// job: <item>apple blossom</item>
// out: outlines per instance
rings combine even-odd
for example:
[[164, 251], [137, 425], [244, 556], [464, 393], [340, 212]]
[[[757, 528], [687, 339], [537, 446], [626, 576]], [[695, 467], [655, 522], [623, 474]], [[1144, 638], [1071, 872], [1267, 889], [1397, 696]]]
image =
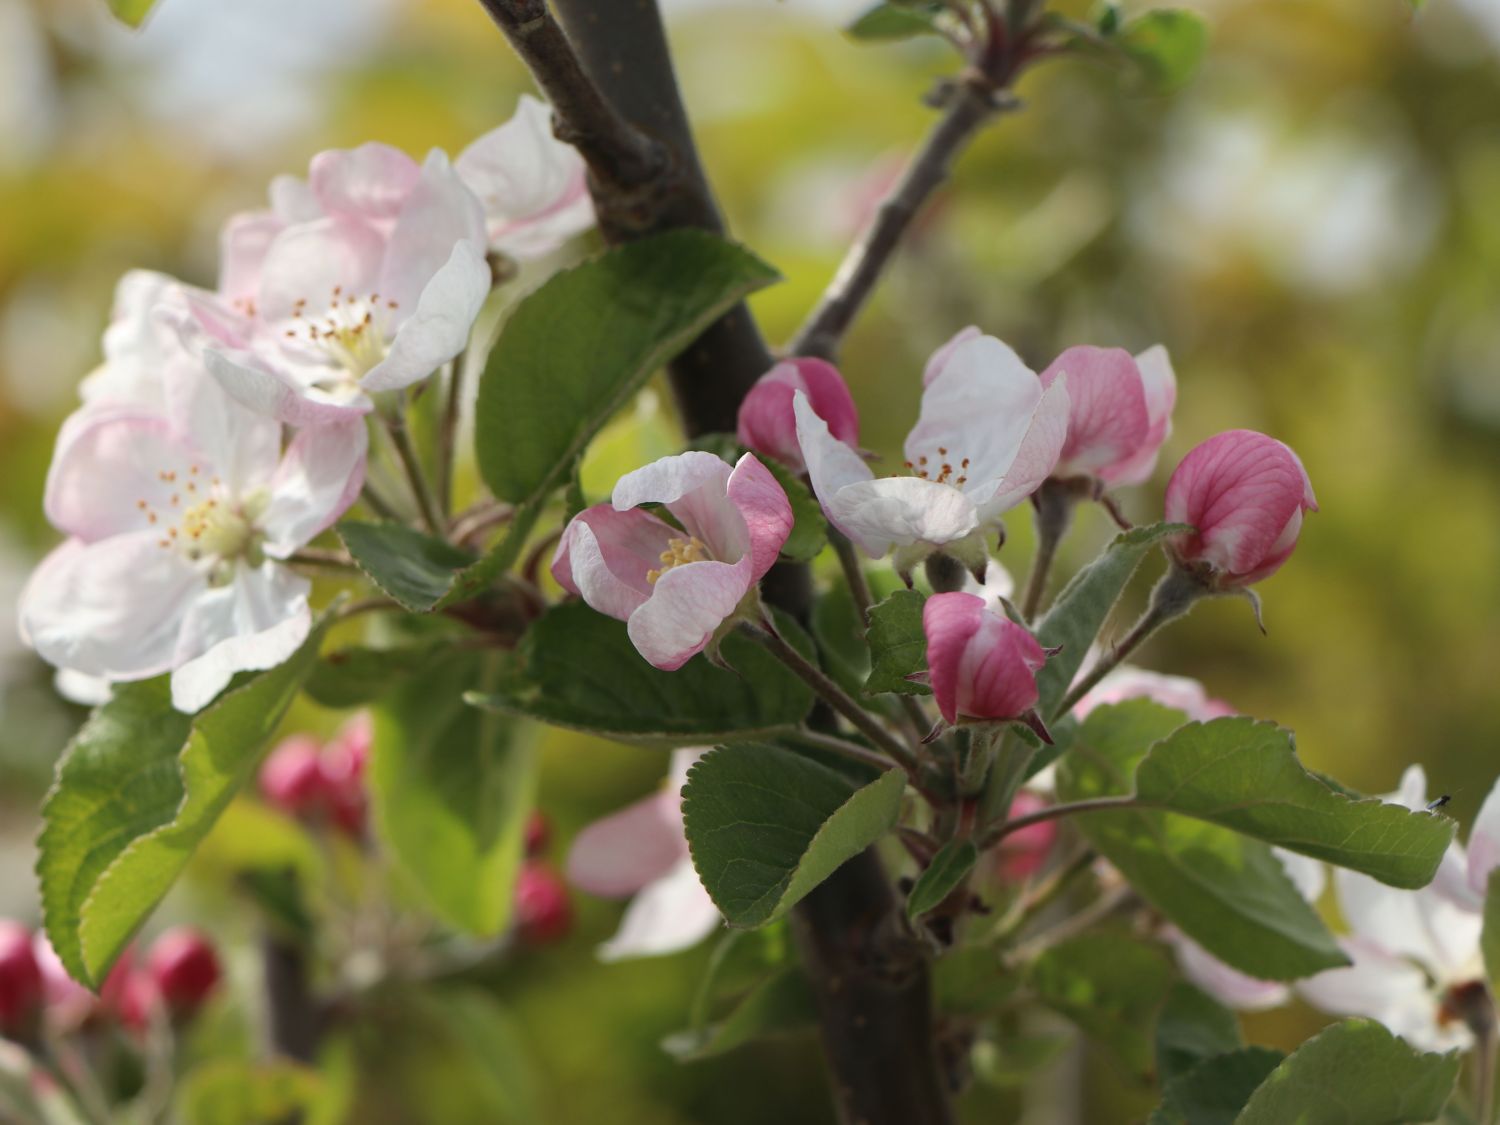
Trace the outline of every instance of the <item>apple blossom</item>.
[[173, 412], [130, 406], [84, 410], [64, 424], [48, 477], [44, 504], [50, 521], [69, 537], [40, 563], [22, 595], [20, 611], [22, 635], [43, 658], [61, 668], [114, 681], [140, 680], [171, 671], [173, 703], [182, 711], [197, 711], [240, 671], [273, 667], [293, 653], [310, 631], [309, 582], [281, 562], [332, 523], [356, 498], [363, 479], [366, 433], [361, 422], [301, 431], [283, 452], [279, 424], [239, 407], [201, 373], [186, 386], [168, 385], [180, 402]]
[[1035, 674], [1045, 663], [1047, 654], [1032, 634], [999, 612], [988, 608], [981, 597], [959, 591], [931, 595], [923, 606], [923, 630], [926, 638], [929, 679], [941, 714], [950, 725], [965, 720], [1021, 720], [1029, 715], [1039, 698]]
[[1171, 433], [1171, 415], [1176, 397], [1175, 377], [1165, 349], [1158, 345], [1134, 357], [1122, 349], [1078, 346], [1067, 349], [1039, 376], [1045, 387], [1060, 377], [1066, 377], [1070, 407], [1066, 440], [1052, 474], [1054, 478], [1090, 477], [1106, 487], [1141, 483], [1152, 474], [1161, 445]]
[[202, 354], [209, 370], [235, 398], [256, 411], [300, 426], [334, 421], [373, 409], [372, 394], [404, 388], [426, 378], [465, 348], [472, 325], [491, 286], [482, 206], [441, 151], [433, 150], [421, 166], [394, 147], [371, 143], [352, 150], [324, 151], [313, 158], [307, 183], [285, 179], [273, 183], [272, 210], [233, 218], [225, 230], [219, 294], [189, 291], [188, 313], [173, 318], [181, 337]]
[[[1001, 879], [1012, 884], [1022, 882], [1039, 872], [1045, 863], [1057, 838], [1058, 824], [1056, 820], [1044, 820], [1006, 835], [995, 849], [995, 867]], [[1007, 819], [1016, 819], [1036, 813], [1050, 804], [1046, 797], [1032, 789], [1021, 789], [1012, 800]]]
[[704, 751], [688, 749], [673, 751], [670, 777], [661, 790], [585, 828], [575, 839], [568, 858], [567, 878], [583, 890], [602, 897], [634, 896], [615, 935], [599, 948], [600, 959], [608, 961], [670, 953], [694, 946], [720, 924], [721, 916], [693, 867], [684, 831], [680, 794], [689, 769]]
[[1190, 678], [1159, 673], [1126, 664], [1113, 669], [1074, 706], [1073, 713], [1081, 722], [1095, 707], [1136, 698], [1148, 698], [1167, 707], [1182, 711], [1190, 720], [1203, 722], [1235, 713], [1233, 707], [1221, 700], [1209, 697], [1202, 684]]
[[1274, 573], [1293, 554], [1306, 510], [1318, 510], [1311, 483], [1297, 455], [1283, 443], [1254, 431], [1234, 430], [1214, 436], [1191, 450], [1174, 471], [1166, 490], [1165, 515], [1169, 522], [1190, 524], [1195, 530], [1168, 539], [1168, 550], [1179, 566], [1201, 575], [1209, 585], [1219, 588], [1245, 587]]
[[982, 536], [998, 527], [1001, 515], [1028, 497], [1051, 473], [1065, 442], [1069, 402], [1065, 376], [1046, 387], [1004, 343], [968, 328], [938, 351], [926, 368], [920, 415], [905, 442], [908, 475], [877, 478], [856, 449], [837, 438], [805, 393], [793, 394], [799, 444], [814, 491], [831, 523], [873, 558], [898, 548], [897, 567], [904, 577], [921, 558], [944, 548], [975, 570], [984, 560]]
[[[1453, 901], [1442, 889], [1442, 874], [1433, 884], [1415, 891], [1390, 888], [1363, 874], [1336, 868], [1333, 882], [1340, 909], [1350, 931], [1339, 942], [1353, 964], [1321, 973], [1297, 984], [1297, 991], [1311, 1003], [1333, 1014], [1372, 1017], [1422, 1050], [1444, 1050], [1472, 1045], [1473, 1035], [1462, 1019], [1465, 999], [1475, 984], [1486, 979], [1480, 948], [1483, 916]], [[1415, 811], [1426, 807], [1426, 778], [1420, 766], [1412, 766], [1404, 773], [1398, 791], [1385, 799]], [[1444, 858], [1443, 865], [1460, 878], [1469, 862], [1462, 846], [1454, 842]]]
[[40, 1011], [44, 993], [43, 978], [34, 954], [32, 935], [27, 929], [14, 921], [0, 919], [0, 1035], [14, 1038], [25, 1035], [33, 1025]]
[[836, 368], [824, 360], [807, 357], [793, 357], [778, 363], [758, 380], [742, 401], [738, 413], [737, 436], [741, 444], [752, 451], [775, 459], [800, 473], [806, 468], [798, 441], [793, 399], [797, 392], [804, 394], [813, 411], [826, 423], [833, 438], [852, 446], [858, 442], [859, 425], [858, 412], [847, 386]]
[[357, 712], [326, 745], [310, 734], [291, 735], [276, 746], [263, 762], [259, 776], [260, 791], [268, 803], [286, 814], [310, 822], [328, 821], [351, 837], [359, 838], [365, 830], [368, 801], [364, 783], [364, 774], [373, 739], [373, 719], [368, 712]]
[[220, 983], [222, 971], [218, 957], [211, 943], [198, 931], [190, 927], [177, 927], [162, 934], [154, 943], [147, 957], [146, 972], [153, 984], [156, 992], [172, 1014], [179, 1017], [189, 1017], [197, 1011]]
[[522, 941], [533, 946], [550, 944], [563, 938], [572, 927], [573, 911], [566, 889], [558, 875], [546, 864], [537, 860], [525, 860], [518, 874], [515, 895], [516, 926]]
[[[784, 490], [760, 461], [747, 453], [732, 467], [712, 453], [690, 452], [660, 459], [619, 479], [611, 502], [585, 509], [568, 524], [552, 562], [552, 573], [559, 583], [598, 611], [627, 622], [630, 639], [641, 654], [656, 667], [672, 671], [703, 650], [773, 564], [793, 525], [792, 511]], [[675, 526], [636, 507], [648, 503], [661, 503], [681, 526]]]
[[523, 93], [510, 120], [471, 143], [453, 162], [458, 175], [482, 203], [491, 248], [515, 260], [529, 260], [545, 255], [594, 224], [594, 211], [587, 189], [584, 163], [577, 150], [554, 136], [549, 106]]
[[297, 734], [284, 739], [273, 748], [260, 767], [258, 782], [261, 794], [272, 807], [293, 817], [312, 816], [320, 806], [326, 794], [320, 765], [321, 743], [316, 737], [306, 734]]

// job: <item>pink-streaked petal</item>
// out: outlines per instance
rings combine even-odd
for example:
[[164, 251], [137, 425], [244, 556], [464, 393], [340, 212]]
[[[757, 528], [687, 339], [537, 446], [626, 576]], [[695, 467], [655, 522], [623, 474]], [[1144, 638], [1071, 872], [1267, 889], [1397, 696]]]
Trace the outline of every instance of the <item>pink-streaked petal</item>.
[[959, 347], [971, 341], [982, 337], [984, 333], [976, 326], [971, 325], [962, 329], [932, 353], [924, 368], [923, 379], [924, 388], [932, 382], [943, 370]]
[[467, 242], [482, 261], [486, 237], [481, 204], [460, 180], [444, 153], [433, 149], [422, 166], [421, 175], [401, 209], [389, 239], [378, 287], [383, 297], [395, 299], [403, 312], [414, 308], [431, 280], [452, 260], [457, 244]]
[[825, 506], [831, 520], [874, 558], [884, 555], [892, 546], [926, 545], [938, 548], [964, 539], [979, 528], [979, 516], [969, 498], [957, 488], [913, 477], [889, 477], [852, 484], [837, 491]]
[[980, 628], [985, 612], [983, 600], [977, 596], [961, 593], [948, 593], [929, 596], [923, 608], [923, 627], [927, 642], [927, 660], [930, 685], [942, 716], [950, 724], [957, 722], [960, 687], [960, 668], [970, 640]]
[[726, 489], [734, 468], [716, 455], [701, 451], [690, 452], [662, 458], [619, 479], [613, 492], [612, 501], [618, 511], [648, 503], [663, 503], [689, 534], [703, 541], [720, 561], [736, 562], [749, 547], [749, 534], [743, 518], [728, 498]]
[[670, 954], [695, 946], [722, 924], [721, 915], [704, 888], [689, 858], [683, 858], [669, 873], [645, 887], [631, 902], [615, 935], [598, 948], [600, 961], [611, 962], [632, 958]]
[[192, 714], [212, 701], [238, 672], [266, 670], [285, 662], [305, 641], [311, 629], [311, 614], [307, 600], [311, 582], [270, 561], [256, 570], [240, 565], [232, 584], [212, 590], [195, 604], [183, 624], [177, 666], [170, 681], [174, 709]]
[[371, 142], [349, 150], [330, 150], [314, 155], [310, 166], [309, 185], [324, 211], [331, 214], [344, 213], [367, 219], [389, 220], [395, 218], [421, 175], [421, 168], [410, 156], [396, 148], [383, 144]]
[[425, 379], [467, 346], [473, 324], [491, 288], [491, 271], [476, 245], [461, 241], [453, 246], [450, 257], [422, 290], [414, 312], [398, 327], [385, 358], [362, 377], [361, 384], [370, 393], [404, 388]]
[[1077, 346], [1065, 350], [1039, 377], [1048, 387], [1061, 375], [1066, 375], [1070, 404], [1067, 435], [1056, 469], [1057, 476], [1096, 475], [1138, 452], [1146, 443], [1151, 426], [1140, 372], [1133, 357], [1123, 349]]
[[491, 244], [498, 250], [522, 261], [551, 252], [572, 236], [593, 226], [594, 216], [586, 185], [584, 164], [576, 149], [553, 136], [550, 108], [530, 95], [521, 95], [513, 118], [471, 143], [454, 162], [457, 174], [482, 203]]
[[737, 436], [741, 444], [754, 451], [776, 459], [796, 471], [803, 471], [805, 467], [798, 440], [793, 398], [798, 391], [803, 393], [816, 414], [826, 422], [833, 438], [851, 445], [858, 441], [859, 425], [857, 408], [842, 377], [834, 366], [817, 358], [794, 358], [780, 362], [758, 380], [741, 403], [737, 421]]
[[270, 503], [259, 523], [266, 536], [266, 552], [273, 557], [283, 558], [310, 541], [336, 521], [353, 504], [363, 486], [368, 436], [363, 419], [299, 430], [269, 482]]
[[1262, 1011], [1285, 1005], [1291, 999], [1291, 988], [1284, 983], [1257, 979], [1240, 972], [1216, 958], [1186, 936], [1174, 931], [1170, 939], [1180, 969], [1189, 981], [1231, 1009], [1242, 1011]]
[[794, 519], [790, 503], [782, 486], [765, 466], [750, 453], [740, 457], [727, 482], [726, 497], [742, 518], [749, 532], [749, 550], [752, 561], [752, 581], [759, 581], [775, 562], [793, 527]]
[[985, 608], [978, 630], [970, 637], [959, 666], [958, 714], [983, 719], [1002, 719], [1020, 716], [1035, 706], [1039, 696], [1034, 674], [1045, 663], [1045, 655], [1040, 645], [1028, 631], [997, 612]]
[[163, 475], [174, 472], [186, 474], [195, 457], [195, 450], [185, 445], [164, 418], [130, 409], [89, 408], [68, 418], [61, 428], [45, 488], [44, 507], [49, 521], [60, 530], [90, 543], [127, 532], [150, 530], [152, 513], [165, 525], [175, 519], [181, 506], [171, 503], [182, 487]]
[[220, 236], [220, 265], [217, 292], [227, 302], [253, 302], [259, 293], [262, 266], [271, 244], [286, 225], [270, 211], [235, 214], [225, 223]]
[[575, 839], [568, 855], [566, 874], [570, 882], [586, 892], [602, 897], [615, 898], [631, 895], [668, 874], [688, 854], [678, 793], [663, 789], [585, 827]]
[[692, 562], [664, 571], [655, 583], [652, 596], [629, 617], [628, 632], [633, 645], [654, 667], [673, 672], [706, 647], [716, 630], [732, 614], [753, 584], [751, 559], [747, 556], [738, 563]]
[[1070, 404], [1065, 378], [1060, 378], [1044, 391], [1009, 468], [1003, 477], [991, 487], [969, 485], [966, 490], [979, 511], [981, 522], [988, 524], [1032, 495], [1052, 473], [1066, 437]]
[[30, 578], [20, 600], [19, 614], [22, 637], [52, 665], [116, 681], [138, 680], [160, 674], [173, 666], [180, 626], [193, 600], [206, 589], [206, 580], [178, 551], [160, 546], [160, 537], [154, 530], [120, 535], [92, 544], [70, 539], [44, 558]]
[[1161, 447], [1172, 433], [1172, 415], [1176, 399], [1176, 379], [1167, 351], [1159, 344], [1135, 356], [1142, 383], [1150, 425], [1145, 440], [1135, 454], [1099, 471], [1099, 476], [1107, 485], [1119, 487], [1139, 484], [1150, 478], [1155, 469]]
[[336, 216], [287, 227], [271, 242], [264, 259], [256, 314], [277, 333], [293, 328], [289, 322], [319, 319], [334, 301], [380, 291], [380, 271], [386, 241], [372, 225], [350, 216]]
[[585, 510], [569, 522], [554, 558], [552, 573], [564, 588], [582, 597], [594, 610], [624, 621], [651, 596], [653, 588], [647, 575], [663, 566], [662, 555], [669, 550], [669, 541], [677, 534], [676, 529], [646, 512], [634, 508], [622, 513], [603, 503]]
[[1223, 701], [1209, 697], [1202, 684], [1190, 678], [1165, 674], [1125, 664], [1110, 672], [1075, 705], [1073, 713], [1081, 721], [1096, 707], [1137, 698], [1145, 698], [1182, 712], [1191, 720], [1204, 722], [1234, 713], [1233, 709]]
[[1178, 466], [1167, 486], [1165, 508], [1167, 521], [1191, 524], [1197, 532], [1173, 538], [1172, 548], [1181, 559], [1206, 561], [1234, 581], [1246, 582], [1265, 577], [1287, 560], [1294, 546], [1303, 508], [1315, 509], [1311, 486], [1299, 459], [1285, 444], [1253, 431], [1235, 430], [1220, 434], [1195, 447]]
[[919, 418], [904, 444], [906, 459], [936, 480], [945, 465], [949, 467], [949, 480], [966, 477], [964, 487], [982, 507], [995, 486], [1012, 468], [1043, 397], [1044, 386], [1009, 347], [993, 337], [977, 336], [959, 343], [924, 390]]
[[354, 383], [335, 392], [324, 391], [299, 382], [287, 372], [264, 364], [256, 357], [242, 351], [210, 350], [204, 356], [206, 369], [229, 396], [252, 412], [298, 427], [343, 423], [360, 418], [373, 409], [373, 401]]

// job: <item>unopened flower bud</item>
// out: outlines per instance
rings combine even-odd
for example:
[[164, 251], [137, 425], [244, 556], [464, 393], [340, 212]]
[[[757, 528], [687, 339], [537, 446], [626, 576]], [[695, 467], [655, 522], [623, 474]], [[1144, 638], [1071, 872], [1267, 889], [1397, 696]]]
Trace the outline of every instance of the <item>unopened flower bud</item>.
[[[1003, 881], [1018, 884], [1036, 874], [1044, 864], [1056, 839], [1058, 827], [1056, 820], [1044, 820], [1004, 836], [995, 851], [997, 871]], [[1022, 789], [1016, 794], [1009, 811], [1009, 819], [1013, 820], [1036, 813], [1048, 805], [1046, 798], [1030, 790]]]
[[1089, 477], [1106, 486], [1137, 484], [1149, 477], [1155, 466], [1158, 452], [1171, 430], [1171, 414], [1176, 398], [1175, 378], [1165, 350], [1157, 346], [1134, 358], [1123, 349], [1080, 346], [1067, 349], [1039, 376], [1046, 387], [1065, 374], [1070, 404], [1067, 437], [1053, 474], [1054, 478]]
[[361, 712], [352, 718], [323, 749], [319, 762], [328, 814], [333, 823], [350, 836], [358, 838], [363, 835], [367, 818], [368, 800], [364, 779], [365, 772], [373, 741], [373, 720], [368, 712]]
[[260, 791], [267, 802], [278, 810], [296, 818], [315, 814], [324, 799], [325, 789], [320, 763], [321, 744], [311, 735], [295, 735], [286, 739], [275, 747], [262, 765], [259, 776]]
[[33, 952], [32, 935], [26, 928], [11, 920], [0, 920], [0, 1036], [15, 1038], [26, 1036], [34, 1026], [40, 1011], [44, 993], [42, 975]]
[[752, 451], [772, 458], [800, 473], [806, 468], [798, 440], [793, 401], [796, 391], [803, 391], [814, 413], [825, 421], [833, 437], [852, 446], [858, 443], [859, 422], [857, 409], [845, 382], [835, 367], [821, 359], [797, 357], [780, 362], [758, 380], [742, 401], [738, 416], [737, 437], [741, 444]]
[[197, 930], [189, 927], [178, 927], [163, 933], [152, 947], [147, 960], [146, 973], [156, 992], [174, 1016], [186, 1018], [197, 1012], [220, 982], [222, 971], [218, 957], [210, 941]]
[[1048, 656], [1032, 634], [1002, 614], [987, 608], [982, 598], [962, 591], [930, 595], [924, 606], [923, 619], [930, 683], [943, 718], [951, 724], [966, 720], [1004, 721], [1028, 718], [1039, 698], [1035, 675]]
[[538, 857], [546, 850], [550, 835], [550, 824], [547, 817], [539, 810], [533, 810], [527, 821], [524, 836], [524, 845], [525, 855], [528, 859]]
[[1318, 510], [1308, 475], [1294, 452], [1283, 443], [1254, 431], [1234, 430], [1214, 436], [1191, 450], [1173, 473], [1166, 491], [1165, 514], [1169, 522], [1189, 524], [1196, 530], [1172, 537], [1167, 549], [1179, 566], [1197, 575], [1211, 588], [1224, 589], [1248, 586], [1274, 573], [1293, 554], [1306, 510]]
[[572, 929], [573, 909], [565, 886], [559, 876], [546, 863], [530, 860], [523, 863], [516, 883], [516, 925], [521, 940], [528, 945], [535, 946], [550, 944], [563, 938]]

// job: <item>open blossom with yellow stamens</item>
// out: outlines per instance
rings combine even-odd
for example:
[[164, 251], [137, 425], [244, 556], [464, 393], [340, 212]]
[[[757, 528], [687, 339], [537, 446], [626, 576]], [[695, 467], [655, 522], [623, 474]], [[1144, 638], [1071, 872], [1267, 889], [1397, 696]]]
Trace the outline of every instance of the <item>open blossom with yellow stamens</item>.
[[1046, 386], [1000, 341], [967, 328], [932, 356], [925, 371], [921, 413], [905, 444], [905, 474], [877, 478], [857, 449], [835, 437], [804, 395], [794, 396], [798, 438], [813, 488], [830, 522], [874, 558], [896, 549], [898, 568], [905, 574], [927, 554], [942, 548], [963, 556], [973, 547], [984, 557], [976, 540], [998, 527], [1001, 514], [1028, 498], [1053, 470], [1066, 437], [1069, 402], [1065, 377]]
[[203, 370], [178, 364], [159, 398], [166, 404], [87, 407], [64, 424], [48, 479], [45, 508], [52, 523], [69, 537], [40, 564], [23, 595], [19, 612], [24, 636], [43, 658], [64, 670], [112, 682], [140, 680], [171, 671], [173, 703], [183, 711], [196, 711], [214, 697], [237, 671], [272, 667], [286, 659], [304, 641], [310, 626], [309, 581], [280, 562], [331, 524], [355, 499], [363, 482], [366, 430], [361, 420], [303, 430], [282, 450], [282, 425], [233, 403]]
[[[630, 639], [651, 664], [666, 670], [676, 669], [704, 648], [774, 562], [793, 525], [790, 503], [776, 479], [753, 454], [745, 454], [734, 467], [709, 452], [691, 452], [659, 460], [620, 479], [611, 502], [587, 508], [568, 524], [554, 558], [551, 571], [561, 585], [601, 612], [628, 622]], [[639, 509], [642, 504], [662, 504], [681, 527]]]

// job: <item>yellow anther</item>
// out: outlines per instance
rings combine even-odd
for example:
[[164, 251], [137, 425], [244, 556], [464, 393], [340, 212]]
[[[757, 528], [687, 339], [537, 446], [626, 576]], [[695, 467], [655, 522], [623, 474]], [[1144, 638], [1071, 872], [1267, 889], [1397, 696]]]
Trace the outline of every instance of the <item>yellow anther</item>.
[[669, 538], [667, 549], [660, 554], [659, 559], [663, 564], [662, 568], [649, 570], [646, 575], [648, 583], [653, 584], [668, 570], [687, 563], [710, 560], [706, 545], [694, 535], [687, 538], [675, 537]]

